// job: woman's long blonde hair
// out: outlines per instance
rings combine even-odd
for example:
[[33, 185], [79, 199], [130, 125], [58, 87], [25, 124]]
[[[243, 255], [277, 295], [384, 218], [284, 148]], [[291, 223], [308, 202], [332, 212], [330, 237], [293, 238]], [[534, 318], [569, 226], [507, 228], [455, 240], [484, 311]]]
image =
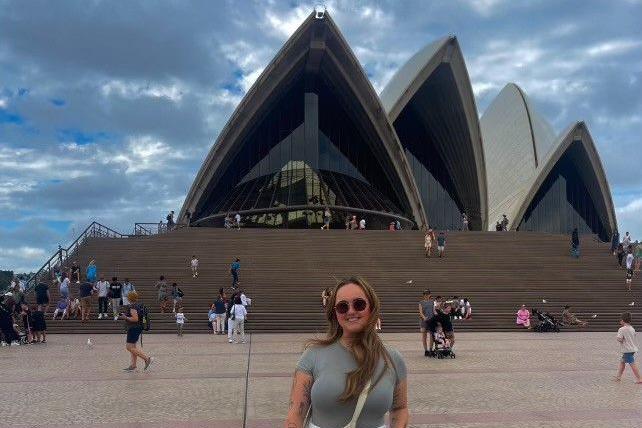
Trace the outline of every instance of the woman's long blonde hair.
[[[375, 330], [375, 326], [380, 316], [380, 302], [374, 290], [365, 279], [358, 277], [351, 277], [338, 283], [329, 296], [325, 310], [328, 323], [328, 328], [325, 339], [313, 339], [306, 344], [306, 348], [313, 346], [328, 346], [338, 341], [343, 336], [343, 331], [339, 323], [335, 312], [336, 298], [339, 289], [348, 284], [355, 284], [363, 290], [369, 305], [370, 315], [368, 322], [363, 331], [356, 336], [349, 350], [357, 362], [357, 368], [348, 374], [344, 391], [339, 398], [339, 402], [346, 402], [357, 399], [365, 386], [368, 380], [372, 380], [371, 390], [391, 366], [394, 370], [394, 365], [389, 354]], [[381, 358], [383, 358], [384, 364], [383, 370], [376, 380], [372, 379]]]

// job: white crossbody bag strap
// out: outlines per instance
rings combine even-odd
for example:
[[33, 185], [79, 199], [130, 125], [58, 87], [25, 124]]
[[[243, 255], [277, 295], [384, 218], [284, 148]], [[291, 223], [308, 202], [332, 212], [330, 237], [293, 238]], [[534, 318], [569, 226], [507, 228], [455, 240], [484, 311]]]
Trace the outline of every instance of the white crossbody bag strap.
[[343, 428], [356, 428], [357, 422], [362, 411], [368, 396], [371, 384], [371, 380], [369, 380], [364, 387], [358, 398], [354, 413], [350, 422]]

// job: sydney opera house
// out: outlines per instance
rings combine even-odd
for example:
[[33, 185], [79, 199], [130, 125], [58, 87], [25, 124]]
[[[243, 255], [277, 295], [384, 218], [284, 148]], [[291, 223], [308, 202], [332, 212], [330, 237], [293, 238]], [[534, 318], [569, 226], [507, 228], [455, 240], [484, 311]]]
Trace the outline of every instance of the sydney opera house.
[[327, 13], [313, 13], [307, 18], [276, 55], [235, 110], [207, 156], [190, 189], [179, 217], [183, 220], [189, 211], [194, 226], [218, 226], [228, 214], [240, 213], [246, 226], [300, 228], [321, 227], [325, 208], [332, 212], [332, 222], [341, 227], [347, 215], [367, 218], [368, 228], [383, 228], [397, 220], [406, 228], [460, 229], [464, 212], [472, 230], [493, 230], [504, 213], [509, 218], [509, 229], [567, 234], [573, 227], [606, 240], [617, 226], [608, 183], [591, 135], [583, 121], [573, 123], [559, 136], [533, 107], [526, 95], [517, 85], [508, 83], [479, 119], [465, 62], [456, 37], [447, 37], [426, 46], [400, 68], [379, 96], [337, 26]]

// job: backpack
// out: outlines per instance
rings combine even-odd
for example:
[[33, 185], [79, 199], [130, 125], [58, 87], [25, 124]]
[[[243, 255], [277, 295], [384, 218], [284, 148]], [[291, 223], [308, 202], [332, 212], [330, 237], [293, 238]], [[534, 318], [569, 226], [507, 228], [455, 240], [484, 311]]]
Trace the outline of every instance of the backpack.
[[150, 322], [149, 313], [147, 307], [141, 304], [142, 305], [137, 305], [136, 309], [137, 309], [138, 313], [139, 321], [144, 331], [149, 331], [151, 327]]

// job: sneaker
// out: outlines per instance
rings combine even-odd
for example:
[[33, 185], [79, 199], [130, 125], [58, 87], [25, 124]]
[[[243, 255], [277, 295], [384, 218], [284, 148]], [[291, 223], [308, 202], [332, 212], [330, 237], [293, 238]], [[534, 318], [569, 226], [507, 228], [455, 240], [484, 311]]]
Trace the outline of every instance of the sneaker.
[[129, 367], [123, 369], [123, 371], [129, 372], [137, 370], [136, 369], [136, 367], [129, 366]]
[[20, 346], [20, 343], [16, 341], [12, 341], [10, 346]]
[[98, 314], [98, 319], [102, 319], [103, 315], [102, 317], [102, 314]]
[[113, 318], [114, 321], [117, 321], [118, 319], [117, 315], [116, 317], [115, 315]]
[[430, 356], [430, 351], [426, 350], [425, 349], [424, 356], [426, 357]]
[[241, 344], [245, 344], [246, 342], [247, 341], [243, 340], [242, 339]]
[[150, 356], [148, 359], [149, 360], [145, 363], [144, 370], [146, 371], [152, 363], [154, 361], [153, 357]]
[[228, 339], [228, 343], [233, 343], [233, 340], [232, 339]]

